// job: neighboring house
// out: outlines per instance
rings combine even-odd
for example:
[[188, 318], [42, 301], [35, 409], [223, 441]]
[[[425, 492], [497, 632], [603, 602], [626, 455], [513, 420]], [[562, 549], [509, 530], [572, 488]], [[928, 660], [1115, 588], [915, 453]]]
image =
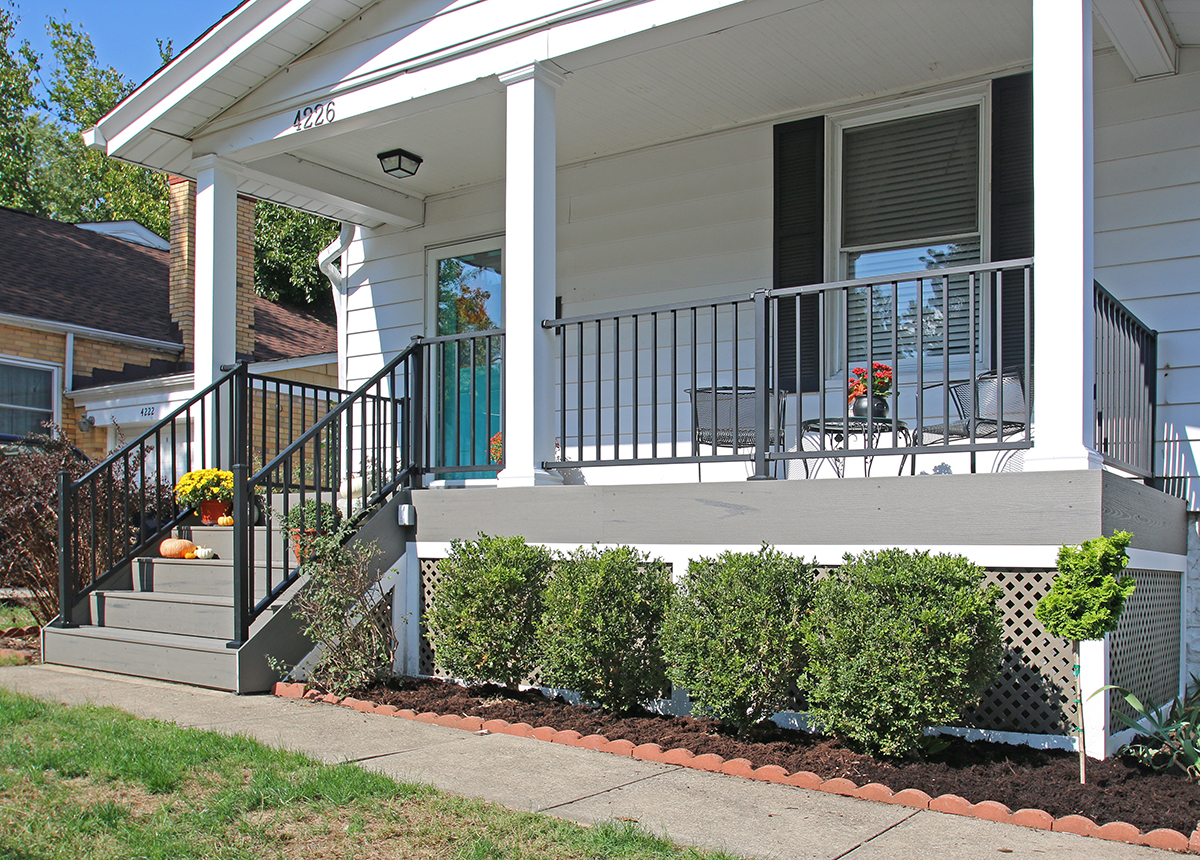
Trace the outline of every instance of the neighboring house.
[[[173, 183], [175, 246], [134, 221], [73, 225], [0, 208], [0, 232], [5, 238], [0, 255], [0, 434], [20, 435], [41, 431], [43, 421], [57, 422], [80, 451], [100, 460], [123, 439], [132, 439], [189, 397], [193, 386], [191, 329], [193, 252], [188, 228], [191, 182]], [[239, 356], [259, 373], [336, 388], [336, 329], [308, 314], [253, 295], [253, 203], [247, 199], [240, 204], [243, 227], [240, 240]]]
[[[285, 449], [285, 466], [246, 477], [268, 495], [346, 490], [353, 472], [364, 499], [389, 505], [366, 526], [392, 549], [395, 615], [416, 614], [452, 538], [512, 532], [546, 544], [632, 543], [683, 567], [690, 557], [767, 542], [836, 565], [847, 550], [896, 545], [968, 554], [1005, 590], [1006, 675], [968, 722], [978, 727], [1063, 738], [1069, 719], [1070, 654], [1032, 619], [1060, 545], [1129, 527], [1138, 589], [1121, 631], [1084, 649], [1085, 685], [1120, 682], [1159, 702], [1200, 666], [1200, 624], [1186, 579], [1200, 576], [1195, 524], [1200, 362], [1197, 266], [1200, 21], [1176, 0], [764, 0], [418, 3], [407, 0], [246, 0], [84, 135], [94, 149], [197, 181], [196, 390], [217, 382], [236, 352], [235, 260], [231, 228], [239, 192], [342, 220], [342, 237], [323, 254], [337, 297], [342, 387], [365, 389]], [[243, 558], [235, 563], [239, 594], [233, 641], [263, 651], [269, 597], [281, 596], [295, 572]], [[146, 646], [98, 665], [244, 690], [269, 681], [266, 671], [190, 673]], [[47, 660], [75, 661], [65, 642], [88, 635], [84, 584], [64, 598], [66, 628], [47, 633]], [[883, 404], [849, 401], [855, 368], [879, 362], [893, 375]], [[1103, 693], [1085, 705], [1092, 754], [1113, 749], [1111, 702]], [[416, 623], [406, 625], [398, 663], [408, 670], [432, 670]], [[298, 468], [330, 453], [338, 482]], [[243, 513], [235, 534], [261, 543]], [[195, 644], [159, 639], [163, 653]]]

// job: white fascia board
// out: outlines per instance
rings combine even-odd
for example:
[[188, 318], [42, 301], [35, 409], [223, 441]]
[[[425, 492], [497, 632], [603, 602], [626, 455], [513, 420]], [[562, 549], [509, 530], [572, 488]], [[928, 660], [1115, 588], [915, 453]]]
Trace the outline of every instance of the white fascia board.
[[1093, 0], [1093, 9], [1133, 77], [1137, 80], [1175, 74], [1177, 70], [1178, 50], [1166, 21], [1155, 0]]
[[424, 222], [424, 201], [414, 197], [289, 154], [284, 153], [244, 166], [241, 171], [244, 177], [250, 178], [361, 214], [365, 219], [407, 227], [418, 226]]
[[335, 363], [339, 357], [336, 352], [309, 355], [301, 357], [249, 363], [248, 368], [249, 372], [262, 375]]
[[249, 0], [216, 25], [183, 53], [130, 95], [97, 123], [98, 139], [107, 140], [107, 154], [116, 156], [167, 111], [201, 88], [223, 69], [251, 51], [261, 42], [286, 27], [310, 6], [319, 4], [322, 0]]
[[[519, 32], [501, 31], [433, 55], [426, 55], [292, 94], [244, 114], [217, 119], [196, 137], [194, 149], [246, 161], [292, 150], [317, 142], [500, 89], [495, 76], [535, 62], [549, 62], [570, 53], [584, 65], [687, 39], [747, 18], [745, 0], [694, 0], [684, 5], [676, 0], [619, 1], [590, 4], [585, 10], [575, 9], [563, 20], [532, 22]], [[332, 100], [337, 101], [337, 120], [299, 132], [293, 125], [296, 111], [314, 103]], [[818, 0], [764, 0], [753, 5], [754, 17]], [[729, 20], [688, 21], [727, 8]], [[599, 56], [586, 56], [597, 49]]]
[[0, 324], [46, 332], [65, 334], [70, 333], [93, 340], [117, 343], [158, 351], [179, 354], [184, 351], [184, 346], [178, 343], [111, 332], [77, 325], [15, 315], [0, 313]]

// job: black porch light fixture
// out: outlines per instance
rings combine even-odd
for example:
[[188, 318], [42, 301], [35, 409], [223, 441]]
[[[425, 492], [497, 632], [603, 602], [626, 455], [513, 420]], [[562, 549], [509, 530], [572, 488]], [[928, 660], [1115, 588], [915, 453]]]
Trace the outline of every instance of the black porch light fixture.
[[423, 161], [421, 157], [403, 149], [395, 149], [377, 154], [377, 156], [385, 173], [399, 178], [403, 178], [415, 175]]

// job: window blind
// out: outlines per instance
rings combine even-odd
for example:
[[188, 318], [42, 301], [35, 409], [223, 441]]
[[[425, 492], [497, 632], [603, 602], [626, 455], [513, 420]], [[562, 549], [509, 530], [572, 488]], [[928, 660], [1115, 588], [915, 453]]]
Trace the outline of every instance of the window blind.
[[979, 110], [973, 106], [846, 129], [842, 141], [842, 243], [844, 247], [865, 246], [975, 232], [979, 230]]

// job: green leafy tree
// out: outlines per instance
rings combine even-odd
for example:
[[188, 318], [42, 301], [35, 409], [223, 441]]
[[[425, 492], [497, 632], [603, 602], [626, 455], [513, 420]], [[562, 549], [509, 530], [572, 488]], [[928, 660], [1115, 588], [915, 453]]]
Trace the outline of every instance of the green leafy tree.
[[36, 186], [30, 181], [36, 172], [39, 133], [37, 109], [42, 106], [34, 90], [34, 83], [40, 68], [40, 59], [27, 41], [13, 44], [15, 28], [19, 20], [13, 8], [0, 7], [0, 86], [0, 108], [5, 119], [0, 125], [0, 204], [36, 214], [45, 214]]
[[338, 222], [261, 200], [256, 206], [255, 221], [255, 279], [257, 292], [270, 300], [305, 305], [319, 315], [328, 314], [334, 308], [329, 283], [317, 266], [317, 255], [337, 237], [339, 230]]

